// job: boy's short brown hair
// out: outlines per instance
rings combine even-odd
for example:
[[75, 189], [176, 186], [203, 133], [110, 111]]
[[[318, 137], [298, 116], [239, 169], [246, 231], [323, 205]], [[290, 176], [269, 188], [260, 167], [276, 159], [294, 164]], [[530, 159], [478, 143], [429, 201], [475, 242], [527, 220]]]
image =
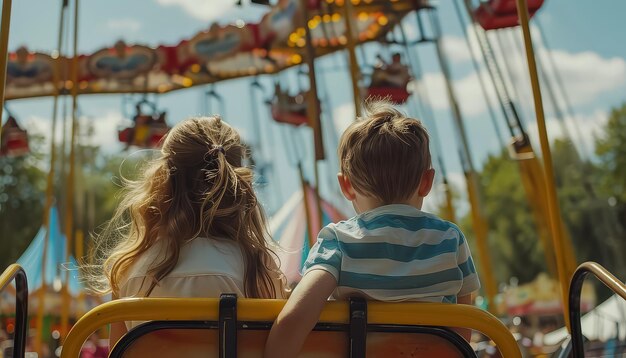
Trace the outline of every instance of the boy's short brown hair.
[[427, 131], [420, 121], [407, 117], [388, 102], [381, 101], [367, 103], [364, 116], [351, 125], [343, 134], [340, 141], [338, 151], [341, 172], [350, 180], [355, 190], [361, 194], [375, 197], [385, 204], [397, 203], [409, 199], [418, 189], [423, 173], [431, 167], [431, 158], [429, 148], [429, 137]]

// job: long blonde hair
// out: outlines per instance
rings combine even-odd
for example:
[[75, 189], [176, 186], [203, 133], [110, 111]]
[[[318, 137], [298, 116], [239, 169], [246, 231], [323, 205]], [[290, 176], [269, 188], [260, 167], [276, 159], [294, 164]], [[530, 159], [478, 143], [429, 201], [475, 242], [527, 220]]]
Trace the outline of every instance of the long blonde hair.
[[[252, 169], [242, 166], [242, 158], [245, 152], [238, 133], [218, 117], [189, 118], [172, 128], [164, 140], [160, 156], [149, 163], [138, 180], [126, 182], [127, 191], [114, 215], [101, 234], [96, 237], [97, 249], [101, 258], [100, 263], [90, 267], [100, 267], [101, 273], [88, 275], [88, 281], [92, 290], [102, 293], [112, 292], [118, 295], [123, 278], [131, 266], [139, 257], [160, 240], [166, 248], [164, 259], [154, 263], [147, 272], [153, 281], [146, 293], [147, 297], [155, 286], [174, 269], [178, 261], [181, 245], [197, 237], [222, 238], [235, 241], [241, 249], [245, 263], [244, 284], [244, 295], [253, 298], [276, 298], [276, 292], [284, 289], [278, 278], [282, 277], [266, 241], [267, 227], [265, 218], [252, 186], [253, 174]], [[282, 287], [275, 287], [275, 281]]]

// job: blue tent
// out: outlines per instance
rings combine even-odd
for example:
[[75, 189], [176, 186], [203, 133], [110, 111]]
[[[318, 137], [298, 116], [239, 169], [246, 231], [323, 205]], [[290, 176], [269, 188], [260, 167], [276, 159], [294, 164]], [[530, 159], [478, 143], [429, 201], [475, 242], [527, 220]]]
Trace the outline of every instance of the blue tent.
[[83, 289], [78, 277], [78, 272], [73, 268], [77, 267], [75, 259], [71, 256], [68, 261], [65, 259], [67, 243], [65, 236], [61, 232], [58, 211], [55, 207], [52, 207], [49, 213], [50, 217], [47, 253], [44, 263], [43, 256], [44, 246], [47, 230], [45, 226], [42, 226], [28, 247], [17, 262], [23, 267], [27, 275], [28, 281], [28, 288], [30, 293], [34, 292], [42, 287], [42, 265], [45, 265], [45, 283], [47, 287], [53, 287], [61, 285], [65, 285], [66, 274], [66, 270], [70, 269], [69, 278], [69, 291], [73, 296], [79, 294]]

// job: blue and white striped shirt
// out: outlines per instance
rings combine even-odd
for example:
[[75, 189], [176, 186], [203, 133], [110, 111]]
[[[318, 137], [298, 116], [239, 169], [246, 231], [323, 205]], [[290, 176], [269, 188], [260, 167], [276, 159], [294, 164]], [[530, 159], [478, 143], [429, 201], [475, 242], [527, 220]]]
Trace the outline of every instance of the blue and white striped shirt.
[[434, 215], [423, 212], [410, 205], [393, 204], [379, 207], [337, 224], [330, 224], [321, 230], [316, 243], [310, 251], [303, 270], [305, 274], [311, 270], [320, 269], [327, 271], [337, 279], [338, 285], [332, 297], [340, 299], [360, 295], [370, 299], [384, 301], [397, 301], [410, 300], [455, 303], [457, 296], [464, 296], [481, 288], [466, 239], [457, 226]]

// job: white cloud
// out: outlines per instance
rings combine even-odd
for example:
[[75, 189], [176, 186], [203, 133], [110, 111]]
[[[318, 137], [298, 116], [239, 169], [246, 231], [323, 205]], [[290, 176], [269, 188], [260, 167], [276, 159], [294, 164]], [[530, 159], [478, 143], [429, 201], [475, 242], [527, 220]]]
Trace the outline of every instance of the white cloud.
[[334, 108], [332, 117], [334, 122], [336, 133], [343, 133], [350, 124], [355, 121], [355, 112], [353, 103], [344, 103]]
[[100, 146], [101, 150], [107, 152], [114, 152], [119, 151], [124, 147], [118, 140], [118, 130], [122, 124], [131, 124], [119, 111], [107, 111], [102, 116], [94, 117], [92, 121], [94, 128], [94, 135], [92, 139], [92, 144]]
[[[468, 214], [470, 208], [467, 199], [467, 187], [465, 179], [465, 175], [461, 172], [449, 172], [447, 175], [448, 183], [450, 190], [458, 197], [453, 203], [455, 214], [457, 220]], [[424, 210], [428, 212], [432, 212], [436, 211], [438, 207], [442, 207], [446, 200], [444, 188], [442, 183], [438, 182], [433, 188], [430, 194], [425, 198], [424, 205]]]
[[[44, 136], [43, 147], [40, 149], [48, 154], [50, 147], [50, 135], [52, 128], [52, 121], [48, 118], [37, 116], [31, 116], [26, 118], [25, 123], [22, 127], [27, 129], [29, 135], [34, 134]], [[58, 118], [58, 120], [55, 132], [55, 138], [57, 143], [61, 142], [62, 135], [61, 118]]]
[[[569, 117], [564, 120], [567, 130], [578, 150], [583, 152], [583, 157], [588, 157], [593, 154], [591, 152], [595, 145], [595, 138], [603, 136], [603, 130], [608, 118], [608, 113], [602, 110], [598, 110], [589, 114], [576, 114], [576, 118]], [[557, 118], [551, 117], [546, 119], [547, 134], [551, 141], [556, 138], [565, 138], [563, 124]], [[538, 128], [534, 122], [528, 129], [529, 134], [536, 152], [541, 152], [539, 141]]]
[[[454, 81], [454, 91], [463, 115], [474, 116], [482, 114], [487, 110], [486, 103], [480, 85], [477, 73], [473, 72], [467, 76]], [[444, 110], [449, 108], [449, 102], [443, 75], [440, 73], [434, 73], [430, 72], [425, 74], [423, 78], [433, 108], [437, 110]], [[495, 94], [492, 89], [494, 87], [488, 84], [487, 89], [490, 97], [494, 98]]]
[[[573, 54], [560, 50], [552, 50], [551, 52], [555, 62], [558, 67], [566, 89], [572, 102], [579, 104], [586, 104], [592, 102], [603, 93], [614, 90], [623, 86], [626, 82], [626, 61], [622, 58], [604, 58], [593, 52], [585, 52]], [[548, 54], [547, 50], [540, 50], [539, 55], [546, 60], [542, 62], [547, 63], [547, 58]]]
[[[618, 57], [604, 57], [595, 52], [589, 51], [574, 53], [559, 49], [548, 49], [544, 47], [537, 29], [532, 27], [533, 41], [538, 66], [543, 65], [552, 86], [556, 86], [556, 80], [550, 58], [551, 56], [557, 68], [568, 96], [575, 106], [580, 106], [592, 103], [606, 93], [626, 86], [626, 60]], [[520, 33], [515, 29], [505, 29], [490, 37], [497, 59], [502, 71], [506, 74], [505, 59], [511, 69], [514, 85], [522, 98], [517, 100], [532, 110], [532, 96], [526, 59], [525, 50], [520, 51], [523, 46]], [[545, 106], [550, 107], [550, 100], [542, 83]], [[504, 48], [500, 50], [496, 36], [502, 37]], [[472, 41], [473, 46], [478, 46], [477, 41]], [[518, 43], [510, 42], [514, 37]], [[513, 84], [509, 79], [508, 83], [511, 88]], [[502, 58], [502, 53], [506, 54], [506, 58]]]
[[449, 36], [447, 35], [442, 37], [442, 40], [445, 52], [448, 58], [454, 63], [459, 63], [469, 61], [471, 60], [471, 56], [465, 40], [465, 39], [460, 37], [454, 36]]
[[111, 19], [106, 23], [106, 27], [110, 30], [117, 32], [124, 33], [131, 32], [136, 32], [140, 30], [142, 26], [138, 20], [130, 18], [119, 18], [117, 19]]
[[234, 3], [234, 1], [230, 0], [226, 5], [224, 1], [206, 0], [155, 0], [159, 5], [166, 6], [175, 6], [180, 7], [189, 15], [200, 20], [207, 21], [216, 20], [229, 11]]
[[409, 40], [410, 41], [416, 38], [419, 34], [419, 32], [415, 21], [413, 17], [409, 16], [407, 16], [403, 22], [402, 25], [404, 29], [406, 35]]
[[[117, 132], [120, 126], [125, 124], [125, 119], [120, 112], [110, 111], [104, 113], [102, 116], [94, 117], [90, 119], [82, 118], [80, 122], [80, 130], [83, 135], [86, 133], [87, 125], [93, 123], [93, 134], [91, 138], [80, 139], [85, 143], [99, 146], [103, 152], [109, 152], [107, 153], [117, 152], [123, 149], [123, 145], [118, 141]], [[51, 131], [52, 122], [50, 118], [35, 116], [31, 116], [26, 119], [24, 127], [29, 129], [34, 134], [38, 134], [44, 136], [44, 146], [42, 150], [47, 153], [50, 147]], [[63, 132], [62, 123], [62, 118], [58, 118], [55, 134], [55, 142], [61, 144]], [[69, 139], [70, 124], [71, 118], [67, 118], [67, 134]]]
[[[548, 50], [537, 44], [537, 56], [541, 56], [546, 67], [550, 64], [548, 57], [551, 54], [557, 66], [569, 99], [576, 107], [592, 103], [604, 94], [626, 87], [626, 60], [617, 57], [609, 58], [603, 57], [594, 52], [585, 52], [573, 53], [562, 50]], [[512, 55], [504, 59], [500, 56], [501, 52], [497, 46], [497, 42], [493, 41], [495, 55], [508, 84], [509, 94], [514, 99], [516, 92], [522, 97], [515, 101], [530, 113], [533, 109], [532, 96], [526, 61], [513, 44], [505, 42], [504, 53]], [[487, 110], [485, 100], [475, 71], [463, 77], [454, 80], [454, 90], [463, 113], [470, 116], [483, 114]], [[449, 104], [442, 74], [438, 72], [432, 72], [424, 74], [424, 80], [434, 108], [442, 110], [449, 108]], [[466, 46], [460, 46], [460, 38], [448, 37], [446, 41], [446, 49], [453, 61], [459, 63], [470, 59]], [[495, 94], [488, 72], [483, 66], [481, 70], [490, 97], [495, 105]], [[551, 104], [545, 88], [543, 88], [544, 104], [546, 110], [550, 109]], [[556, 85], [553, 71], [548, 67], [548, 76], [552, 85]], [[512, 80], [508, 78], [507, 72], [504, 63], [506, 59], [512, 71]], [[478, 46], [475, 40], [471, 40], [473, 47]], [[457, 50], [448, 50], [454, 46]], [[515, 91], [511, 91], [514, 84]]]

